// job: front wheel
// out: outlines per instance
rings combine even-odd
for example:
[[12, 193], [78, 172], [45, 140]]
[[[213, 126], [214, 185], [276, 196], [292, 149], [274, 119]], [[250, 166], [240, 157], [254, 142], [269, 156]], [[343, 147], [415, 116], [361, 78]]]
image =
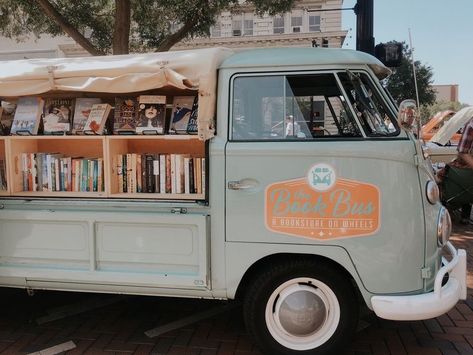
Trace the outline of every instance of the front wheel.
[[244, 312], [246, 325], [260, 347], [269, 354], [323, 354], [332, 353], [346, 342], [353, 332], [358, 320], [358, 307], [357, 298], [350, 283], [339, 270], [324, 263], [301, 259], [281, 263], [270, 267], [257, 276], [247, 291], [244, 302]]

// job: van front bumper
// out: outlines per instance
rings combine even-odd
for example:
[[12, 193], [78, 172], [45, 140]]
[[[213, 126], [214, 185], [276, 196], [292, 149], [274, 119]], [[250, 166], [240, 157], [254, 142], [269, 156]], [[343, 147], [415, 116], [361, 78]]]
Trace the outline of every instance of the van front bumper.
[[[460, 300], [465, 300], [467, 296], [466, 272], [466, 251], [463, 249], [456, 250], [450, 242], [445, 245], [453, 258], [449, 262], [445, 262], [438, 272], [435, 278], [434, 289], [432, 292], [415, 295], [393, 296], [372, 296], [371, 301], [374, 312], [381, 318], [393, 320], [420, 320], [433, 318], [441, 315], [449, 311]], [[446, 284], [442, 286], [442, 281], [447, 273], [450, 275]]]

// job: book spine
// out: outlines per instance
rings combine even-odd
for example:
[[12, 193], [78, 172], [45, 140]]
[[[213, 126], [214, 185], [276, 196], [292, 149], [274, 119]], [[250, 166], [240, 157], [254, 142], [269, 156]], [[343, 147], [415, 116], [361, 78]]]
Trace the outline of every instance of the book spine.
[[31, 166], [31, 173], [32, 179], [31, 177], [32, 185], [32, 191], [39, 191], [38, 188], [38, 176], [37, 171], [38, 173], [37, 166], [37, 159], [36, 154], [32, 153], [30, 154]]
[[73, 158], [69, 157], [67, 159], [67, 191], [72, 191], [72, 159]]
[[97, 171], [98, 169], [97, 176], [97, 191], [99, 192], [103, 192], [103, 158], [99, 158], [97, 164], [98, 164]]
[[93, 161], [92, 159], [93, 171], [93, 177], [92, 182], [93, 180], [92, 187], [93, 187], [92, 191], [94, 192], [98, 192], [98, 161], [99, 160], [95, 159]]
[[132, 186], [131, 187], [131, 191], [132, 193], [136, 193], [137, 191], [137, 154], [131, 154], [131, 182]]
[[66, 191], [66, 176], [67, 172], [66, 169], [67, 169], [66, 165], [65, 158], [60, 158], [59, 162], [60, 174], [60, 191]]
[[33, 188], [33, 176], [32, 171], [33, 167], [32, 154], [27, 154], [27, 167], [28, 185], [28, 191], [34, 191]]
[[75, 159], [75, 168], [76, 176], [75, 187], [75, 191], [78, 192], [80, 191], [81, 177], [81, 160], [79, 159]]
[[195, 175], [194, 162], [194, 158], [191, 157], [189, 160], [189, 189], [190, 193], [195, 193]]
[[22, 153], [20, 157], [21, 157], [21, 162], [22, 180], [22, 187], [23, 191], [28, 191], [28, 184], [27, 165], [27, 157], [26, 153]]
[[182, 184], [182, 177], [181, 172], [182, 167], [181, 164], [182, 156], [181, 154], [177, 154], [176, 156], [175, 154], [175, 165], [176, 185], [176, 193], [180, 194], [183, 193]]
[[172, 194], [176, 194], [177, 193], [176, 180], [176, 154], [170, 154], [171, 172], [171, 192]]
[[200, 194], [202, 193], [202, 177], [201, 162], [201, 158], [197, 158], [196, 160], [197, 168], [197, 185], [197, 193]]
[[162, 193], [166, 193], [166, 160], [165, 155], [161, 154], [160, 156], [159, 154], [160, 167], [159, 192]]
[[154, 164], [153, 156], [149, 154], [147, 154], [145, 158], [146, 162], [146, 184], [147, 188], [145, 192], [150, 193], [154, 192]]
[[166, 193], [171, 193], [172, 189], [171, 184], [172, 179], [171, 176], [171, 156], [170, 154], [166, 154], [165, 158], [166, 162], [166, 184], [165, 189]]
[[92, 159], [88, 159], [87, 164], [88, 164], [88, 168], [87, 185], [87, 191], [92, 192], [93, 190], [93, 172], [94, 166], [93, 168], [93, 163]]
[[184, 160], [184, 193], [186, 194], [190, 194], [190, 176], [189, 172], [190, 166], [190, 159], [189, 157], [185, 157]]
[[122, 174], [123, 188], [123, 192], [126, 193], [128, 192], [128, 177], [127, 158], [127, 154], [123, 154], [122, 157]]
[[136, 154], [136, 192], [140, 193], [143, 192], [142, 177], [142, 158], [141, 154]]
[[159, 193], [160, 191], [160, 160], [159, 155], [154, 155], [153, 158], [153, 182], [154, 192]]
[[89, 174], [88, 169], [88, 160], [86, 159], [82, 159], [81, 162], [82, 162], [81, 165], [81, 192], [86, 192], [88, 188], [88, 178]]
[[206, 191], [206, 159], [204, 158], [202, 158], [202, 175], [201, 173], [202, 179], [202, 184], [201, 182], [202, 189], [202, 193], [205, 197]]
[[46, 158], [47, 179], [47, 191], [50, 192], [52, 191], [52, 157], [49, 153]]
[[147, 177], [147, 162], [146, 160], [147, 154], [143, 154], [141, 157], [141, 178], [142, 192], [148, 192]]
[[76, 182], [77, 178], [76, 171], [76, 159], [72, 159], [71, 164], [71, 191], [72, 191], [76, 192]]
[[51, 162], [50, 166], [51, 176], [51, 190], [49, 191], [53, 192], [56, 191], [56, 175], [55, 162], [56, 158], [52, 155], [51, 156]]
[[126, 156], [126, 160], [127, 168], [126, 173], [127, 171], [127, 192], [129, 193], [133, 192], [132, 177], [132, 170], [133, 172], [132, 165], [132, 155], [131, 153], [127, 153]]
[[42, 159], [43, 153], [38, 153], [36, 154], [35, 154], [36, 174], [36, 191], [42, 191], [43, 189], [43, 176]]
[[122, 163], [123, 165], [123, 159], [121, 154], [117, 154], [119, 155], [116, 155], [114, 159], [115, 159], [114, 165], [116, 173], [116, 179], [119, 193], [123, 193], [123, 168]]

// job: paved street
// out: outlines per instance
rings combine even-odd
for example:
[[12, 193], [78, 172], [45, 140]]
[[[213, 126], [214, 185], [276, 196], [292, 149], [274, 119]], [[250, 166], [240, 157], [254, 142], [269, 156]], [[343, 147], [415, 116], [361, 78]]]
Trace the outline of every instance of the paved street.
[[[147, 297], [51, 292], [38, 292], [32, 298], [23, 290], [0, 289], [3, 305], [0, 311], [0, 353], [5, 354], [27, 354], [57, 346], [44, 354], [51, 354], [70, 349], [66, 354], [222, 354], [260, 354], [245, 330], [240, 307], [227, 309], [224, 302]], [[459, 304], [446, 315], [428, 321], [408, 322], [396, 322], [380, 320], [370, 313], [365, 312], [353, 341], [347, 344], [346, 354], [473, 354], [473, 276], [468, 277], [469, 299]], [[452, 238], [456, 246], [467, 249], [469, 271], [473, 272], [473, 227], [463, 228], [457, 227]], [[197, 310], [204, 312], [216, 309], [220, 313], [190, 324], [182, 325]], [[152, 338], [145, 335], [146, 330], [165, 331], [161, 328], [155, 328], [178, 320], [178, 328]]]

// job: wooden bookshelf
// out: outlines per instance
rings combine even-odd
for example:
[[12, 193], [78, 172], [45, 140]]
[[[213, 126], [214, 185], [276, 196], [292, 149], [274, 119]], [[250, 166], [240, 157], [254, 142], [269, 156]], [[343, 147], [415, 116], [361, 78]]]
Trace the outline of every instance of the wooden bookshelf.
[[[97, 136], [68, 135], [64, 136], [12, 136], [0, 137], [0, 158], [4, 158], [8, 185], [7, 191], [0, 191], [0, 196], [7, 196], [31, 198], [36, 197], [100, 198], [129, 199], [199, 200], [205, 200], [205, 192], [199, 193], [123, 193], [119, 191], [117, 171], [113, 163], [113, 157], [122, 154], [180, 154], [188, 156], [202, 158], [206, 157], [205, 143], [193, 135], [135, 135]], [[103, 172], [104, 192], [48, 191], [23, 191], [22, 153], [32, 153], [61, 154], [65, 157], [78, 158], [103, 158]]]
[[23, 179], [21, 163], [21, 155], [24, 153], [59, 153], [69, 157], [100, 158], [104, 158], [105, 144], [106, 141], [104, 136], [13, 136], [8, 137], [9, 153], [8, 169], [10, 172], [11, 186], [10, 190], [12, 196], [39, 197], [107, 197], [107, 192], [106, 187], [104, 192], [82, 192], [60, 191], [23, 191]]
[[113, 166], [114, 156], [130, 153], [141, 154], [183, 154], [195, 157], [205, 157], [205, 146], [204, 142], [200, 141], [197, 136], [189, 135], [163, 135], [151, 136], [141, 135], [139, 136], [108, 136], [106, 158], [108, 171], [105, 175], [107, 180], [106, 183], [110, 188], [109, 193], [109, 197], [116, 198], [130, 198], [186, 200], [201, 200], [205, 199], [205, 194], [201, 193], [192, 193], [188, 194], [182, 193], [123, 193], [119, 192], [117, 169]]

